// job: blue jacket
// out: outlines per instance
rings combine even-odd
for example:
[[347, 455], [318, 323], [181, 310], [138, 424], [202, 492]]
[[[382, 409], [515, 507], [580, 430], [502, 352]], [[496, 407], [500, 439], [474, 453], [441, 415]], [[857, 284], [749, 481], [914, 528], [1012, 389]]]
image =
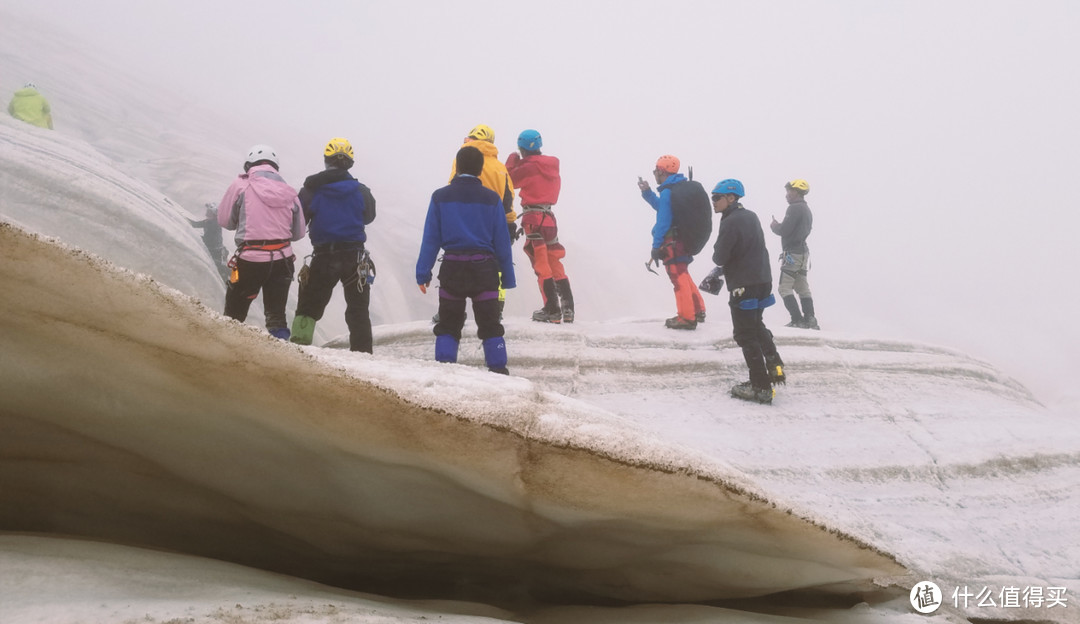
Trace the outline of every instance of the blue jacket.
[[653, 239], [652, 248], [657, 249], [661, 247], [665, 237], [671, 228], [673, 219], [672, 215], [670, 187], [676, 183], [687, 180], [682, 174], [677, 173], [671, 175], [658, 187], [659, 195], [650, 189], [641, 191], [643, 197], [657, 213], [655, 224], [651, 231]]
[[354, 178], [344, 169], [331, 168], [307, 178], [299, 194], [305, 218], [309, 225], [309, 237], [313, 245], [337, 242], [366, 242], [365, 226], [375, 219], [375, 201], [369, 189]]
[[502, 275], [502, 288], [516, 288], [511, 246], [502, 199], [499, 195], [483, 186], [479, 178], [460, 174], [452, 179], [449, 185], [436, 190], [432, 196], [427, 213], [420, 252], [416, 266], [417, 284], [428, 284], [432, 279], [432, 270], [441, 248], [449, 253], [489, 253], [495, 257]]

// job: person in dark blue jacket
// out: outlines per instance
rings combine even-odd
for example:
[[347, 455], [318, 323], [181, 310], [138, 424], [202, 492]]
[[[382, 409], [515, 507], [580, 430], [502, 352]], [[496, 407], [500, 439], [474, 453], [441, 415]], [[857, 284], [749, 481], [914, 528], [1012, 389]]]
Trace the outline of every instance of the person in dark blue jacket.
[[312, 260], [309, 271], [301, 270], [299, 297], [292, 330], [291, 342], [306, 345], [311, 345], [316, 322], [321, 319], [337, 283], [342, 283], [346, 304], [345, 320], [349, 329], [351, 350], [372, 353], [372, 331], [369, 311], [371, 282], [374, 276], [370, 257], [365, 248], [367, 238], [365, 229], [376, 217], [376, 202], [367, 186], [356, 180], [348, 171], [354, 165], [354, 152], [350, 142], [342, 137], [329, 140], [324, 150], [325, 171], [307, 177], [299, 195], [313, 248]]
[[425, 222], [421, 247], [416, 266], [416, 280], [422, 293], [426, 293], [432, 279], [432, 271], [440, 250], [445, 251], [439, 273], [439, 319], [433, 330], [436, 337], [435, 359], [440, 362], [456, 363], [465, 315], [467, 298], [472, 299], [473, 311], [488, 370], [507, 375], [507, 357], [498, 299], [501, 272], [502, 288], [516, 288], [511, 243], [501, 196], [483, 186], [480, 177], [484, 166], [484, 154], [475, 147], [466, 144], [456, 154], [456, 175], [448, 185], [437, 190], [432, 195]]

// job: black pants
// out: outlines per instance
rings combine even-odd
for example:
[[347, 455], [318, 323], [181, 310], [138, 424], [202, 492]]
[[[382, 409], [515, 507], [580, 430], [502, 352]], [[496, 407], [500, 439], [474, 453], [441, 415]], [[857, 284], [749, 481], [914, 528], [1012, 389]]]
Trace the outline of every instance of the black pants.
[[358, 269], [364, 250], [362, 245], [356, 247], [315, 253], [312, 258], [309, 275], [305, 284], [300, 289], [296, 314], [311, 317], [317, 321], [321, 319], [338, 283], [342, 283], [346, 305], [345, 318], [350, 334], [350, 350], [373, 353], [372, 327], [369, 313], [370, 297], [370, 285], [366, 283], [361, 284]]
[[749, 372], [751, 384], [756, 388], [771, 388], [771, 383], [766, 364], [777, 359], [778, 355], [771, 331], [767, 329], [763, 321], [764, 308], [753, 304], [770, 296], [772, 288], [770, 284], [759, 284], [731, 291], [729, 303], [731, 314], [734, 340], [741, 347]]
[[493, 257], [474, 260], [452, 260], [444, 258], [439, 273], [439, 321], [432, 330], [436, 336], [449, 335], [459, 342], [465, 320], [466, 298], [472, 299], [474, 318], [478, 327], [478, 337], [482, 340], [504, 336], [504, 329], [501, 323], [498, 296], [500, 282], [497, 264]]
[[285, 311], [289, 291], [294, 275], [294, 256], [266, 262], [252, 262], [241, 259], [237, 259], [238, 282], [228, 284], [224, 315], [242, 322], [246, 320], [251, 305], [261, 290], [263, 298], [265, 321], [268, 330], [287, 328]]

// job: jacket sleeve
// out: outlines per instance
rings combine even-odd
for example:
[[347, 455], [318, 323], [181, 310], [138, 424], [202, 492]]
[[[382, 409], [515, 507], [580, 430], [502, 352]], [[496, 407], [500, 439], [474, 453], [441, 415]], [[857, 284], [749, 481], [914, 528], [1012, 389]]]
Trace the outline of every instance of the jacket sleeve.
[[228, 188], [218, 205], [217, 222], [223, 228], [229, 230], [236, 230], [239, 224], [239, 212], [242, 201], [242, 196], [240, 180], [239, 178]]
[[517, 152], [512, 152], [508, 157], [506, 163], [506, 168], [512, 182], [513, 188], [518, 189], [522, 187], [524, 180], [529, 178], [536, 174], [537, 168], [535, 164], [521, 158]]
[[[652, 248], [657, 249], [661, 247], [666, 236], [672, 225], [672, 215], [670, 199], [671, 195], [670, 189], [665, 188], [661, 190], [658, 197], [654, 203], [650, 201], [656, 211], [656, 221], [652, 230], [653, 242]], [[644, 190], [643, 195], [648, 202], [649, 198]], [[647, 192], [651, 195], [651, 190]]]
[[[440, 215], [434, 197], [432, 197], [425, 221], [420, 251], [416, 265], [416, 276], [417, 284], [429, 284], [432, 279], [432, 270], [442, 245]], [[504, 234], [506, 234], [506, 227], [500, 226]]]
[[370, 190], [366, 185], [360, 184], [360, 188], [362, 193], [365, 208], [364, 211], [364, 224], [367, 225], [376, 219], [376, 201]]
[[302, 205], [298, 197], [294, 200], [293, 207], [291, 240], [296, 241], [301, 240], [306, 235], [306, 228]]
[[725, 227], [723, 223], [719, 230], [712, 257], [713, 263], [719, 266], [723, 267], [730, 261], [737, 238], [737, 233], [734, 227], [729, 224]]
[[782, 222], [773, 224], [770, 224], [770, 229], [775, 233], [781, 236], [789, 236], [795, 231], [797, 218], [791, 205], [786, 210], [784, 218]]
[[516, 278], [513, 265], [512, 247], [508, 229], [505, 225], [503, 219], [494, 211], [493, 224], [495, 253], [501, 273], [501, 284], [503, 289], [511, 289], [516, 287]]
[[512, 188], [512, 178], [508, 173], [505, 178], [505, 183], [502, 201], [505, 217], [505, 222], [508, 224], [512, 224], [517, 220], [517, 215], [513, 208], [514, 196]]
[[306, 222], [310, 223], [314, 216], [314, 214], [311, 209], [311, 204], [313, 197], [313, 192], [306, 186], [302, 186], [298, 193], [298, 198], [301, 204], [303, 215]]

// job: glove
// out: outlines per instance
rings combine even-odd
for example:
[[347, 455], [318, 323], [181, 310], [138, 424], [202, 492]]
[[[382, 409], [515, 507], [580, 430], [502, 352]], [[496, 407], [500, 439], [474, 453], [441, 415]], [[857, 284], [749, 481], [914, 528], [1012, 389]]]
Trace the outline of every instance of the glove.
[[713, 295], [718, 295], [723, 287], [724, 281], [720, 276], [723, 274], [723, 268], [718, 266], [713, 269], [702, 281], [699, 285], [699, 289]]
[[518, 228], [515, 223], [508, 223], [507, 225], [510, 238], [512, 243], [517, 241], [520, 235]]
[[655, 248], [651, 249], [650, 258], [658, 263], [664, 260], [666, 255], [665, 251], [662, 247], [660, 248]]

